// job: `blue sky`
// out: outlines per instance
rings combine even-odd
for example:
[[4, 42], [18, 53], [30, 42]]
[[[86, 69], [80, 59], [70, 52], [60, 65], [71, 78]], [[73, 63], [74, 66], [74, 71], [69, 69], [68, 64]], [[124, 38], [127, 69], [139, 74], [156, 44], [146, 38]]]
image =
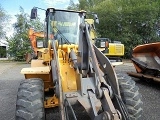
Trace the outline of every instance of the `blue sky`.
[[[13, 34], [13, 28], [11, 28], [13, 23], [17, 22], [16, 21], [15, 15], [19, 13], [19, 11], [20, 5], [24, 10], [24, 12], [29, 14], [30, 16], [30, 12], [33, 7], [38, 7], [46, 9], [46, 8], [51, 7], [57, 8], [60, 9], [64, 9], [69, 5], [70, 1], [71, 0], [0, 0], [0, 4], [1, 6], [7, 13], [8, 14], [12, 17], [9, 23], [9, 27], [7, 27], [8, 30], [8, 28], [10, 29], [7, 36], [9, 36]], [[44, 11], [38, 10], [38, 14], [40, 15], [41, 19], [43, 19], [45, 15]], [[73, 0], [74, 3], [78, 3], [78, 0]]]
[[[46, 8], [51, 7], [59, 8], [64, 9], [69, 5], [70, 0], [0, 0], [0, 3], [3, 9], [4, 8], [9, 14], [13, 14], [19, 12], [19, 6], [22, 6], [26, 12], [27, 12], [33, 8], [34, 6], [46, 9]], [[77, 0], [72, 0], [76, 3], [79, 1]]]

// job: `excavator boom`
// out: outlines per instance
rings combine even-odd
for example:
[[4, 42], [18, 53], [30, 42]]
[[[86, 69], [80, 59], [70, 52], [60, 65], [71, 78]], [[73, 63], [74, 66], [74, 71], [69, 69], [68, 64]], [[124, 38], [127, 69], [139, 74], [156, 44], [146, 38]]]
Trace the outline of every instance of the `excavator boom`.
[[40, 31], [42, 32], [33, 31], [35, 30], [32, 28], [30, 28], [28, 34], [31, 45], [32, 51], [33, 49], [33, 54], [29, 53], [26, 54], [25, 58], [27, 63], [28, 63], [32, 60], [31, 59], [37, 56], [37, 49], [38, 51], [37, 44], [37, 38], [39, 38], [44, 39], [45, 37], [44, 32]]

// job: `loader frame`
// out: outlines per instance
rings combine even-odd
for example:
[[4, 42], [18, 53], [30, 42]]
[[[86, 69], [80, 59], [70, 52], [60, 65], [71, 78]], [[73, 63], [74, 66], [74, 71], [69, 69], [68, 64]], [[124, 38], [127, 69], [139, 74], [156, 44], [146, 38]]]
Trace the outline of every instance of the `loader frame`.
[[[50, 108], [54, 107], [59, 106], [60, 120], [69, 120], [67, 107], [69, 106], [71, 110], [75, 120], [77, 119], [74, 111], [71, 105], [80, 104], [86, 111], [92, 120], [103, 120], [101, 119], [109, 120], [129, 120], [130, 118], [126, 107], [122, 100], [119, 87], [118, 79], [112, 65], [107, 57], [101, 52], [100, 52], [96, 46], [92, 44], [90, 34], [90, 26], [85, 20], [86, 12], [82, 11], [78, 12], [65, 10], [60, 10], [52, 8], [48, 8], [46, 11], [46, 24], [47, 28], [45, 36], [44, 44], [44, 48], [37, 49], [37, 60], [31, 60], [31, 68], [23, 68], [20, 73], [24, 74], [26, 79], [31, 80], [31, 78], [41, 78], [44, 83], [44, 90], [45, 92], [53, 90], [51, 96], [44, 99], [44, 108]], [[36, 18], [37, 12], [37, 8], [33, 8], [31, 14], [32, 18]], [[53, 40], [50, 36], [54, 36]], [[72, 34], [76, 34], [75, 36]]]

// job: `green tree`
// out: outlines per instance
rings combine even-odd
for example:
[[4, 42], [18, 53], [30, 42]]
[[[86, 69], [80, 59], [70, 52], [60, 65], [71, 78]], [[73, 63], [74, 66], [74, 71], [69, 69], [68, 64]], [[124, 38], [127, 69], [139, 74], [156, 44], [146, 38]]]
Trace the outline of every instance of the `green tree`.
[[79, 0], [79, 2], [80, 3], [76, 4], [72, 1], [74, 0], [70, 0], [70, 3], [68, 7], [67, 8], [67, 9], [72, 10], [81, 10], [90, 11], [90, 9], [94, 7], [101, 2], [105, 0]]
[[[0, 43], [5, 44], [5, 42], [3, 42], [5, 38], [6, 32], [4, 28], [6, 28], [6, 24], [7, 24], [9, 19], [9, 15], [7, 15], [5, 10], [1, 7], [1, 4], [0, 7]], [[5, 47], [4, 49], [1, 45], [0, 48], [0, 57], [6, 57], [6, 52]]]
[[42, 27], [42, 25], [38, 18], [36, 21], [31, 21], [28, 14], [24, 12], [24, 10], [21, 6], [20, 8], [20, 14], [17, 14], [16, 17], [17, 18], [17, 22], [13, 24], [13, 26], [15, 30], [13, 37], [11, 37], [8, 41], [9, 49], [8, 47], [8, 52], [11, 56], [15, 58], [15, 60], [24, 60], [24, 58], [25, 54], [31, 52], [31, 48], [29, 39], [28, 34], [28, 32], [29, 28], [33, 27], [34, 28], [37, 30], [37, 29], [41, 29]]
[[77, 10], [78, 12], [79, 8], [79, 4], [76, 4], [72, 1], [74, 0], [70, 0], [70, 3], [68, 7], [66, 8], [69, 10]]
[[1, 6], [0, 4], [0, 24], [1, 22], [0, 27], [0, 39], [4, 38], [6, 33], [4, 29], [7, 22], [9, 18], [9, 17], [6, 13], [5, 11]]
[[97, 26], [98, 30], [98, 31], [102, 37], [107, 37], [113, 40], [118, 40], [125, 44], [125, 54], [128, 58], [131, 52], [134, 47], [140, 44], [151, 42], [154, 42], [160, 39], [156, 33], [157, 29], [155, 26], [159, 18], [159, 1], [157, 0], [140, 0], [142, 1], [136, 0], [105, 0], [93, 7], [91, 10], [99, 14], [98, 15], [100, 20], [100, 24]]
[[[100, 23], [99, 25], [96, 25], [97, 30], [101, 37], [106, 37], [111, 39], [112, 40], [118, 40], [122, 42], [125, 46], [125, 57], [129, 57], [131, 52], [134, 47], [140, 44], [159, 41], [160, 39], [159, 35], [157, 33], [160, 29], [160, 8], [159, 10], [160, 1], [158, 0], [107, 0], [79, 0], [78, 9], [80, 10], [82, 9], [87, 11], [88, 12], [93, 12], [97, 13], [99, 17]], [[74, 9], [74, 3], [73, 5], [72, 3], [73, 7]]]

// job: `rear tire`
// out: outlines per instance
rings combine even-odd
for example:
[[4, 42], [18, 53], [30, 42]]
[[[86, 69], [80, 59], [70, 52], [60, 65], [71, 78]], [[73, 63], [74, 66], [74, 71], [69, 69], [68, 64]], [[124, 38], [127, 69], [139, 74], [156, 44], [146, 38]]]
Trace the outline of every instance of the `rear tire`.
[[44, 85], [42, 80], [38, 78], [31, 78], [33, 79], [28, 79], [21, 82], [18, 90], [16, 106], [16, 120], [43, 120], [45, 119], [44, 104]]
[[142, 104], [143, 104], [141, 100], [141, 98], [142, 98], [140, 93], [139, 92], [139, 88], [135, 85], [135, 81], [132, 80], [132, 78], [125, 74], [117, 74], [120, 90], [120, 95], [121, 93], [122, 100], [126, 106], [126, 107], [128, 111], [129, 116], [131, 120], [141, 120], [142, 110]]

